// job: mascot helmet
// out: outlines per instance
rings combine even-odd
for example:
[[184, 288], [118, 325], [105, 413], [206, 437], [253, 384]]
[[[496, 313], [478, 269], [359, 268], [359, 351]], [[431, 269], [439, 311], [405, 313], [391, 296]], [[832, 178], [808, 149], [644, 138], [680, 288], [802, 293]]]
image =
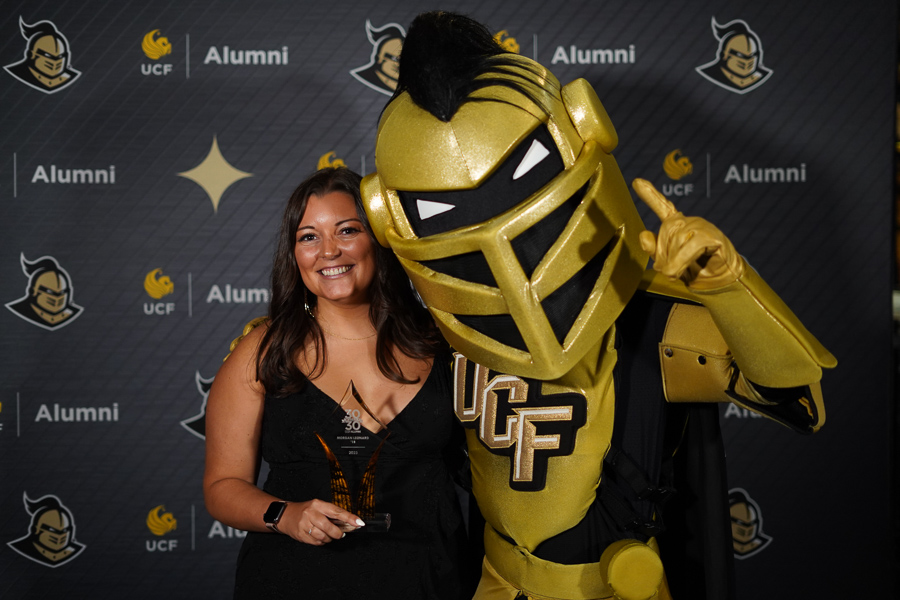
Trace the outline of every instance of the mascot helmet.
[[730, 513], [732, 528], [732, 536], [735, 541], [741, 543], [750, 543], [757, 537], [759, 526], [759, 518], [756, 510], [750, 503], [746, 496], [738, 492], [737, 498], [733, 493], [730, 499], [733, 502], [730, 507]]
[[64, 309], [68, 301], [69, 289], [70, 287], [66, 276], [60, 272], [48, 271], [35, 276], [33, 285], [30, 286], [34, 304], [38, 306], [45, 311], [52, 314], [58, 313]]
[[52, 509], [43, 513], [36, 519], [35, 530], [36, 541], [42, 546], [52, 551], [59, 551], [65, 548], [69, 542], [69, 537], [72, 530], [71, 519], [65, 510], [59, 509]]
[[[467, 18], [447, 13], [426, 13], [415, 20], [404, 44], [398, 89], [381, 117], [376, 144], [376, 171], [363, 181], [363, 199], [376, 239], [394, 250], [449, 343], [472, 360], [499, 371], [548, 380], [570, 371], [613, 323], [636, 288], [648, 259], [637, 238], [643, 226], [616, 162], [610, 154], [617, 144], [617, 134], [596, 94], [587, 82], [579, 79], [563, 87], [551, 73], [534, 61], [502, 51], [483, 27]], [[428, 21], [448, 18], [459, 29], [482, 29], [438, 40]]]

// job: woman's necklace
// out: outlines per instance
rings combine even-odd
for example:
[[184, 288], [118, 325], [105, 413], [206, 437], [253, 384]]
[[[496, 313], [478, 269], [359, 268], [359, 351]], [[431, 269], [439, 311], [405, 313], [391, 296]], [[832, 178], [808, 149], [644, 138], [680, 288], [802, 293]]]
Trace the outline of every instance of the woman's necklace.
[[341, 336], [334, 333], [325, 327], [321, 320], [318, 320], [320, 327], [326, 335], [347, 341], [359, 341], [363, 340], [368, 339], [376, 335], [377, 332], [374, 332], [368, 335], [363, 337], [353, 338]]
[[367, 336], [356, 338], [351, 338], [338, 335], [334, 333], [324, 326], [324, 322], [315, 315], [310, 309], [308, 305], [304, 301], [305, 310], [310, 317], [316, 320], [324, 333], [330, 336], [347, 341], [359, 341], [371, 338], [376, 335], [377, 331], [375, 331]]

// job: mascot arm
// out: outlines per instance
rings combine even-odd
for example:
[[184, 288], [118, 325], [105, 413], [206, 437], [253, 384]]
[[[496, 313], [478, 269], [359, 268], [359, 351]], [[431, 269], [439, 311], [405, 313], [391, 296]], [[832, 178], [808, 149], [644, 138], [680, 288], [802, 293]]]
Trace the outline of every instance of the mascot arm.
[[660, 351], [668, 401], [731, 401], [804, 432], [816, 431], [824, 422], [824, 411], [819, 384], [822, 368], [836, 367], [837, 361], [809, 332], [760, 276], [747, 265], [724, 234], [704, 219], [684, 216], [647, 181], [635, 180], [634, 190], [662, 220], [659, 235], [646, 231], [641, 234], [642, 247], [653, 256], [655, 273], [645, 279], [643, 288], [698, 303], [703, 306], [678, 305], [672, 311]]

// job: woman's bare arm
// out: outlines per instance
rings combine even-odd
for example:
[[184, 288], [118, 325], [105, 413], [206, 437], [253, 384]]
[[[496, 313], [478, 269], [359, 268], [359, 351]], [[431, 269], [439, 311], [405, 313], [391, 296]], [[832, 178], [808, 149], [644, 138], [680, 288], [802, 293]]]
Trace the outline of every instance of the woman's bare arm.
[[[264, 492], [256, 486], [260, 458], [259, 448], [265, 392], [255, 377], [256, 356], [265, 328], [257, 327], [244, 338], [219, 370], [209, 394], [206, 413], [206, 464], [203, 485], [206, 507], [212, 516], [223, 523], [241, 530], [263, 532], [268, 531], [262, 518], [270, 504], [280, 499]], [[319, 545], [341, 538], [343, 533], [329, 518], [355, 524], [359, 517], [321, 499], [288, 504], [278, 526], [279, 531], [305, 543]]]

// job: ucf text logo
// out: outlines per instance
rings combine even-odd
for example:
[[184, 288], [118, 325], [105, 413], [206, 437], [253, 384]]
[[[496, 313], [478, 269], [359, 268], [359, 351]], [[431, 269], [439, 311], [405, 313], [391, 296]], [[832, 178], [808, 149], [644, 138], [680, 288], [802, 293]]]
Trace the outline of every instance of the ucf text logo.
[[680, 149], [676, 149], [667, 154], [663, 162], [663, 169], [668, 178], [679, 183], [668, 183], [663, 184], [663, 194], [667, 196], [686, 196], [692, 194], [695, 184], [687, 182], [680, 182], [683, 178], [693, 173], [693, 165], [688, 156], [684, 155]]
[[24, 296], [5, 305], [11, 311], [19, 317], [39, 327], [49, 330], [59, 329], [74, 321], [81, 313], [83, 309], [72, 301], [74, 290], [68, 273], [60, 267], [56, 259], [50, 256], [44, 256], [33, 262], [28, 261], [21, 253], [20, 261], [23, 272], [29, 279]]
[[[152, 299], [159, 300], [173, 293], [174, 291], [174, 284], [169, 276], [164, 275], [161, 268], [156, 268], [146, 274], [144, 281], [144, 290]], [[148, 315], [168, 315], [175, 311], [175, 304], [172, 302], [145, 302], [143, 306], [144, 313]]]
[[144, 288], [148, 295], [155, 299], [159, 299], [174, 292], [174, 285], [169, 277], [162, 275], [162, 269], [157, 268], [147, 274], [144, 281]]
[[7, 72], [16, 79], [32, 88], [50, 95], [67, 87], [77, 79], [81, 73], [71, 67], [71, 49], [66, 38], [51, 21], [42, 21], [27, 25], [20, 16], [19, 21], [20, 32], [26, 42], [23, 60], [3, 67]]
[[317, 169], [321, 169], [329, 167], [345, 167], [347, 166], [344, 160], [336, 156], [335, 151], [330, 151], [320, 157], [317, 165]]
[[371, 22], [366, 20], [366, 35], [372, 47], [369, 63], [350, 71], [351, 75], [365, 85], [374, 90], [387, 95], [392, 95], [396, 89], [399, 70], [399, 61], [402, 45], [405, 39], [405, 30], [399, 25], [395, 23], [390, 23], [378, 28], [372, 27]]
[[501, 30], [493, 36], [494, 41], [504, 49], [505, 51], [518, 54], [520, 50], [520, 46], [515, 38], [509, 35], [508, 30]]
[[[168, 39], [161, 34], [159, 29], [155, 29], [144, 35], [141, 44], [141, 48], [145, 56], [151, 60], [158, 61], [172, 53], [172, 46]], [[155, 62], [141, 64], [141, 71], [143, 75], [167, 75], [171, 73], [173, 68], [172, 64], [166, 63]]]
[[[171, 512], [166, 512], [164, 505], [158, 505], [149, 511], [146, 520], [146, 526], [153, 535], [158, 537], [162, 537], [173, 531], [177, 528], [177, 520]], [[148, 552], [165, 552], [174, 550], [177, 546], [178, 540], [174, 539], [163, 540], [151, 539], [146, 541], [145, 545]]]
[[699, 74], [713, 83], [729, 91], [739, 94], [744, 94], [760, 86], [770, 78], [773, 71], [763, 66], [763, 49], [759, 38], [743, 20], [735, 20], [720, 26], [713, 17], [711, 23], [714, 36], [719, 43], [716, 58], [712, 61], [696, 68]]
[[464, 427], [477, 430], [482, 444], [494, 454], [506, 456], [510, 459], [510, 488], [519, 491], [538, 491], [545, 487], [550, 456], [570, 455], [574, 450], [577, 432], [586, 422], [587, 403], [584, 396], [574, 392], [544, 395], [541, 391], [542, 382], [494, 372], [485, 367], [469, 361], [459, 353], [454, 353], [454, 407], [456, 415]]
[[48, 495], [36, 500], [30, 500], [24, 492], [23, 499], [26, 511], [32, 518], [26, 535], [9, 543], [8, 546], [21, 555], [39, 564], [54, 568], [73, 560], [86, 546], [75, 541], [75, 523], [72, 514], [55, 495]]

